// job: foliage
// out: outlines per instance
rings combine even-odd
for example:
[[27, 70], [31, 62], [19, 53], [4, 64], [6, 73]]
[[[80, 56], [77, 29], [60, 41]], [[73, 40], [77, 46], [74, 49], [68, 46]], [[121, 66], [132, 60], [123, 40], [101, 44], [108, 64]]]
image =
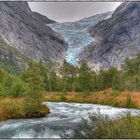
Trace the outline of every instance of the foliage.
[[67, 101], [66, 100], [66, 98], [65, 93], [62, 92], [60, 96], [60, 100], [63, 102]]
[[11, 87], [9, 93], [10, 91], [9, 95], [15, 98], [18, 97], [24, 97], [25, 93], [27, 89], [27, 85], [26, 85], [24, 81], [23, 83], [23, 81], [19, 79], [20, 80], [16, 79], [18, 80], [15, 80]]
[[[27, 116], [27, 111], [26, 113], [24, 101], [22, 98], [13, 98], [9, 97], [11, 98], [1, 98], [0, 101], [0, 121], [6, 120], [9, 119], [25, 118], [27, 118], [30, 116]], [[48, 112], [49, 114], [49, 109], [45, 106], [41, 106], [39, 113], [34, 116], [35, 117], [45, 116]]]
[[[24, 108], [26, 111], [28, 117], [35, 116], [40, 112], [40, 108], [42, 108], [41, 104], [43, 100], [43, 91], [46, 90], [52, 93], [57, 91], [61, 92], [59, 100], [66, 100], [64, 93], [69, 92], [74, 92], [83, 93], [80, 95], [85, 95], [81, 99], [79, 98], [80, 102], [86, 101], [93, 102], [90, 98], [91, 98], [91, 94], [94, 90], [94, 92], [104, 90], [109, 88], [113, 88], [112, 97], [107, 100], [111, 106], [114, 98], [118, 96], [118, 92], [122, 90], [128, 90], [129, 92], [134, 91], [140, 91], [140, 53], [135, 58], [131, 59], [127, 59], [122, 66], [122, 70], [118, 70], [112, 67], [107, 69], [102, 69], [98, 72], [94, 72], [86, 63], [81, 64], [80, 66], [76, 67], [68, 63], [64, 60], [63, 64], [59, 64], [54, 62], [49, 62], [45, 65], [42, 61], [36, 62], [30, 62], [29, 67], [22, 71], [19, 75], [15, 75], [5, 69], [4, 67], [0, 67], [0, 98], [7, 97], [12, 97], [16, 98], [20, 97], [24, 97]], [[133, 102], [132, 97], [128, 94], [125, 105], [122, 106], [131, 107], [135, 107], [135, 103]], [[107, 102], [101, 99], [96, 100], [96, 102], [106, 104]], [[106, 93], [102, 96], [106, 99]], [[113, 104], [119, 104], [117, 101]], [[74, 99], [72, 100], [78, 101], [78, 99]], [[85, 98], [85, 100], [82, 99]]]
[[36, 113], [37, 115], [42, 105], [41, 104], [43, 100], [42, 101], [43, 97], [43, 96], [42, 92], [45, 84], [44, 82], [44, 78], [45, 72], [43, 70], [43, 65], [40, 61], [39, 63], [35, 62], [31, 62], [28, 68], [28, 69], [25, 70], [22, 74], [22, 78], [28, 85], [28, 87], [25, 96], [24, 94], [25, 102], [25, 109], [27, 113], [27, 116], [30, 117], [36, 116]]
[[132, 99], [132, 93], [127, 93], [126, 106], [128, 108], [135, 108], [136, 106], [133, 100]]
[[[24, 110], [25, 115], [22, 115], [22, 117], [36, 117], [45, 115], [44, 110], [43, 112], [41, 111], [45, 109], [44, 108], [42, 105], [43, 97], [42, 91], [43, 93], [45, 83], [46, 69], [43, 63], [41, 61], [39, 62], [31, 62], [28, 68], [24, 70], [21, 74], [21, 76], [10, 74], [2, 69], [0, 69], [0, 75], [1, 79], [0, 84], [0, 96], [1, 98], [6, 97], [12, 97], [16, 98], [20, 97], [24, 98], [23, 102], [22, 107]], [[14, 110], [13, 109], [12, 105], [10, 108], [10, 105], [7, 109], [7, 111], [8, 113], [10, 110]], [[46, 113], [48, 112], [47, 110]], [[9, 111], [8, 110], [9, 108]]]
[[95, 138], [99, 139], [104, 138], [140, 138], [140, 127], [139, 122], [140, 124], [140, 118], [138, 117], [132, 117], [130, 113], [125, 113], [125, 115], [121, 116], [120, 116], [114, 120], [108, 117], [110, 116], [100, 114], [100, 112], [94, 114], [88, 118], [90, 119], [88, 120], [83, 119], [81, 124], [78, 129], [79, 130], [75, 130], [75, 132], [73, 138], [77, 138], [88, 139]]
[[92, 84], [93, 77], [95, 73], [91, 71], [91, 70], [86, 63], [83, 63], [80, 68], [79, 72], [78, 83], [79, 81], [79, 86], [82, 92], [86, 93], [84, 94], [89, 94], [90, 91], [92, 91], [92, 86], [93, 82]]
[[7, 70], [9, 72], [7, 73], [15, 74], [19, 74], [21, 72], [20, 68], [17, 67], [12, 61], [12, 59], [11, 61], [8, 57], [7, 59], [5, 59], [2, 61], [0, 61], [0, 66]]

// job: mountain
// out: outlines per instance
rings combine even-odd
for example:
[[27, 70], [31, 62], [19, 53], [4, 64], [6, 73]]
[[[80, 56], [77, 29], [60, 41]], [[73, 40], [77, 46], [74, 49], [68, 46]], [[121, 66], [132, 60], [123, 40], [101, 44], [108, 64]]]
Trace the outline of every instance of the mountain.
[[[43, 19], [41, 18], [37, 18], [36, 14], [34, 14], [29, 7], [27, 2], [11, 2], [5, 1], [7, 2], [0, 2], [0, 36], [9, 43], [9, 45], [14, 47], [19, 52], [24, 55], [28, 58], [32, 60], [39, 60], [41, 59], [45, 62], [52, 61], [62, 62], [65, 58], [65, 54], [67, 49], [67, 44], [59, 34], [54, 31], [39, 19]], [[3, 46], [0, 46], [0, 50], [1, 48]]]
[[49, 24], [49, 25], [53, 30], [57, 32], [68, 42], [69, 46], [66, 53], [66, 58], [67, 62], [68, 62], [74, 65], [77, 65], [79, 60], [79, 56], [80, 52], [84, 49], [84, 47], [91, 43], [94, 39], [92, 38], [88, 32], [88, 28], [98, 23], [98, 22], [110, 17], [112, 13], [113, 12], [108, 12], [106, 13], [98, 14], [93, 16], [82, 19], [78, 21], [73, 22], [69, 22], [59, 23]]
[[130, 58], [134, 57], [137, 53], [140, 53], [140, 2], [125, 2], [120, 5], [114, 12], [111, 17], [107, 19], [100, 22], [94, 26], [90, 27], [89, 31], [90, 35], [94, 38], [94, 41], [87, 46], [85, 48], [80, 54], [80, 58], [79, 62], [87, 62], [93, 69], [97, 70], [100, 68], [107, 68], [113, 66], [113, 67], [117, 67], [119, 70], [121, 67], [121, 65], [126, 58]]
[[46, 24], [49, 24], [56, 23], [56, 21], [52, 20], [45, 16], [40, 14], [41, 13], [33, 12], [33, 14], [37, 19]]
[[26, 67], [27, 67], [29, 60], [25, 55], [18, 51], [15, 47], [11, 46], [7, 40], [5, 40], [1, 35], [0, 37], [0, 65], [4, 67], [10, 72], [16, 72], [16, 73], [20, 71], [22, 69]]

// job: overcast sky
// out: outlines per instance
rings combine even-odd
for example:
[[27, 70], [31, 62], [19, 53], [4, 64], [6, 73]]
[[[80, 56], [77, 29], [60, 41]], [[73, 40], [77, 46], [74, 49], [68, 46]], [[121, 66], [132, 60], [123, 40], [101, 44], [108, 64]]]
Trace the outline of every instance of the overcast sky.
[[33, 11], [36, 11], [44, 15], [45, 15], [51, 19], [52, 19], [58, 22], [66, 22], [75, 21], [85, 17], [88, 17], [94, 15], [98, 13], [101, 13], [114, 10], [119, 6], [121, 2], [28, 2], [30, 7]]

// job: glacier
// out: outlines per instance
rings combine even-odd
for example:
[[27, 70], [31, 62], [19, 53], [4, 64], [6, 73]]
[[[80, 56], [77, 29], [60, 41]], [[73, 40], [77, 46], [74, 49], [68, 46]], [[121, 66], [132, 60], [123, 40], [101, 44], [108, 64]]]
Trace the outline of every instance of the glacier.
[[92, 26], [93, 26], [98, 23], [98, 22], [108, 18], [112, 15], [112, 10], [111, 12], [103, 13], [99, 14], [89, 17], [84, 18], [80, 20], [73, 22], [68, 22], [58, 23], [48, 24], [52, 29], [61, 35], [68, 44], [68, 48], [66, 54], [66, 61], [71, 64], [73, 65], [77, 65], [79, 60], [79, 55], [82, 50], [88, 45], [92, 42], [94, 42], [94, 38], [90, 36], [89, 32], [88, 34], [88, 29]]

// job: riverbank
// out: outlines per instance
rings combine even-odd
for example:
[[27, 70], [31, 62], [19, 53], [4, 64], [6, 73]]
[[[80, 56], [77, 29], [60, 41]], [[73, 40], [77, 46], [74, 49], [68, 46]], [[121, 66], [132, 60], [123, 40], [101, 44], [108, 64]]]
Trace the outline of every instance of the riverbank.
[[[90, 119], [90, 122], [89, 122], [85, 120], [81, 123], [81, 127], [79, 127], [79, 129], [75, 131], [73, 138], [82, 139], [80, 138], [85, 139], [120, 139], [124, 138], [125, 139], [134, 139], [140, 138], [140, 116], [133, 116], [130, 114], [129, 113], [124, 116], [123, 115], [120, 119], [119, 117], [114, 120], [113, 118], [113, 120], [106, 116], [99, 113], [100, 114], [96, 113], [88, 119]], [[95, 128], [96, 126], [96, 130]]]
[[131, 92], [131, 93], [128, 91], [121, 91], [121, 92], [114, 90], [110, 88], [102, 91], [97, 92], [93, 92], [88, 95], [84, 95], [83, 93], [75, 92], [68, 92], [64, 94], [57, 92], [46, 93], [45, 97], [45, 101], [56, 102], [65, 102], [82, 103], [91, 103], [95, 104], [108, 105], [116, 107], [134, 108], [139, 109], [140, 109], [140, 92]]
[[[59, 102], [43, 102], [43, 104], [47, 106], [50, 110], [50, 114], [46, 116], [41, 118], [31, 119], [13, 119], [2, 122], [0, 122], [0, 138], [54, 138], [71, 138], [67, 136], [62, 137], [64, 132], [66, 132], [66, 134], [69, 134], [75, 130], [77, 130], [79, 125], [81, 124], [82, 118], [86, 120], [89, 116], [89, 115], [100, 111], [101, 116], [102, 115], [107, 115], [111, 118], [117, 118], [118, 115], [120, 117], [119, 118], [124, 116], [124, 113], [129, 111], [131, 114], [131, 116], [136, 116], [140, 115], [140, 110], [119, 108], [109, 106], [90, 104], [71, 103]], [[136, 128], [140, 124], [136, 122]], [[115, 128], [119, 128], [119, 126]]]
[[[10, 119], [15, 119], [26, 118], [30, 118], [29, 113], [28, 115], [25, 109], [25, 106], [23, 102], [23, 99], [21, 98], [1, 98], [0, 101], [0, 121], [2, 121]], [[42, 105], [39, 111], [34, 113], [31, 118], [35, 118], [42, 117], [46, 116], [49, 112], [49, 109], [45, 106]]]
[[[78, 103], [90, 103], [104, 105], [109, 105], [114, 107], [133, 108], [140, 109], [140, 92], [132, 92], [124, 91], [120, 92], [113, 90], [112, 88], [97, 92], [93, 92], [88, 95], [84, 95], [83, 93], [75, 92], [68, 92], [64, 94], [64, 93], [57, 92], [53, 92], [45, 93], [44, 100], [44, 101], [55, 102], [59, 102]], [[1, 98], [0, 101], [0, 121], [11, 119], [28, 118], [35, 118], [42, 117], [46, 116], [49, 112], [49, 108], [48, 108], [45, 106], [41, 106], [38, 112], [35, 113], [30, 117], [29, 116], [26, 111], [25, 109], [25, 105], [22, 98]]]

